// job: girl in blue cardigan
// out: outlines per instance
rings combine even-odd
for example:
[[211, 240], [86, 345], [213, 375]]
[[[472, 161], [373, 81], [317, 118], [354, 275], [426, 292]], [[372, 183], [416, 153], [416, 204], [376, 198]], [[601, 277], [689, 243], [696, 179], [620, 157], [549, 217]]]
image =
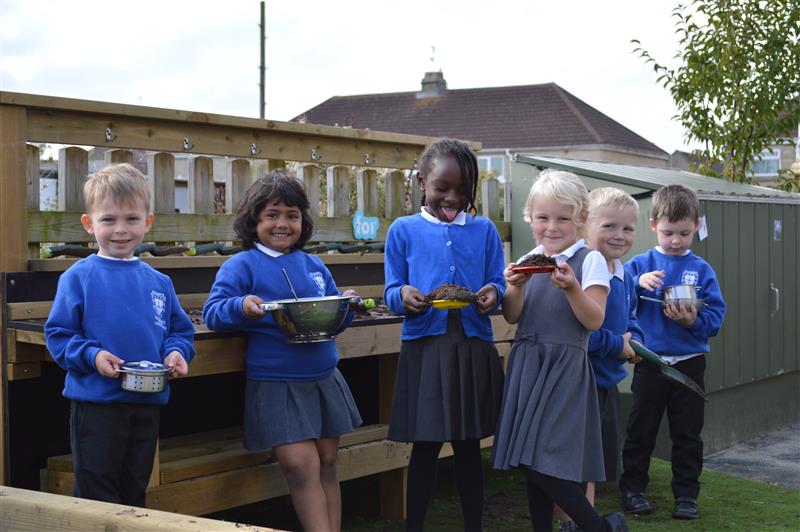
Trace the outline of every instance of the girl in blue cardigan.
[[[295, 510], [304, 530], [340, 530], [341, 500], [336, 467], [339, 436], [348, 433], [361, 424], [361, 418], [347, 384], [336, 367], [339, 357], [334, 340], [309, 343], [287, 343], [287, 335], [260, 306], [266, 301], [292, 298], [293, 294], [284, 279], [282, 269], [287, 271], [298, 297], [319, 297], [339, 294], [331, 274], [319, 258], [301, 250], [314, 231], [308, 199], [300, 181], [281, 172], [273, 172], [254, 183], [236, 207], [234, 229], [246, 250], [230, 258], [219, 270], [202, 314], [209, 329], [221, 331], [243, 331], [247, 333], [245, 409], [244, 419], [245, 447], [250, 450], [272, 448], [286, 478]], [[343, 295], [356, 295], [352, 290]]]
[[[457, 485], [461, 501], [465, 530], [482, 530], [483, 470], [480, 453], [480, 439], [493, 434], [501, 400], [503, 376], [498, 354], [494, 346], [492, 327], [487, 313], [495, 309], [504, 296], [505, 284], [502, 273], [504, 261], [502, 245], [494, 224], [488, 219], [474, 216], [478, 174], [477, 160], [465, 143], [445, 138], [430, 145], [422, 155], [416, 182], [423, 192], [423, 207], [419, 213], [399, 218], [389, 227], [385, 251], [385, 300], [392, 312], [405, 315], [389, 433], [389, 439], [413, 443], [407, 486], [407, 530], [421, 530], [429, 499], [435, 486], [437, 460], [443, 442], [451, 441], [455, 456]], [[443, 284], [459, 285], [477, 293], [476, 303], [459, 310], [433, 309], [423, 296]]]

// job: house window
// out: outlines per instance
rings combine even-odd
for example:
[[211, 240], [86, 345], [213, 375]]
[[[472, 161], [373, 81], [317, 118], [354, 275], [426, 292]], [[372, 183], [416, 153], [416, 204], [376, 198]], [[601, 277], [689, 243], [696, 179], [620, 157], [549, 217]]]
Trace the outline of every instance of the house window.
[[767, 149], [761, 152], [760, 157], [761, 158], [754, 160], [750, 167], [750, 174], [755, 177], [773, 177], [779, 174], [781, 168], [780, 163], [780, 149]]
[[504, 180], [504, 156], [479, 156], [478, 159], [479, 172], [482, 174], [490, 174], [502, 181]]

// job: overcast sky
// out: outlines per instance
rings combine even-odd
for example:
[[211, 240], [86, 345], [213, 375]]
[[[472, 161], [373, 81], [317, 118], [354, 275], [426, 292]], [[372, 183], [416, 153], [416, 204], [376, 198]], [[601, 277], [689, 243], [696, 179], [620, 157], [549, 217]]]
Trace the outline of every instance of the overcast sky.
[[[631, 39], [638, 38], [661, 62], [670, 62], [678, 47], [671, 12], [678, 0], [627, 0], [599, 2], [595, 0], [393, 0], [267, 0], [266, 118], [286, 121], [332, 96], [418, 90], [425, 70], [442, 70], [450, 89], [531, 84], [553, 82], [668, 152], [686, 148], [682, 127], [671, 118], [676, 110], [667, 90], [656, 84], [653, 70], [632, 52]], [[258, 117], [259, 0], [100, 0], [0, 0], [0, 90], [245, 116]]]

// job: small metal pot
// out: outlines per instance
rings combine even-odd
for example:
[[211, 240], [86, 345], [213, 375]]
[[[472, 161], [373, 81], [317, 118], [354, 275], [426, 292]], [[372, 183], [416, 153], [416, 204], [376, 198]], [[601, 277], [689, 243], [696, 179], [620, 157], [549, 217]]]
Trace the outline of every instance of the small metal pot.
[[692, 285], [680, 284], [682, 285], [672, 285], [663, 289], [663, 293], [664, 299], [662, 300], [645, 296], [640, 296], [641, 299], [662, 303], [664, 305], [672, 303], [676, 305], [682, 304], [686, 308], [693, 306], [698, 309], [707, 306], [705, 302], [697, 297], [697, 291], [699, 287]]
[[121, 380], [122, 388], [129, 391], [147, 393], [157, 393], [161, 392], [166, 388], [167, 378], [168, 374], [172, 371], [170, 367], [164, 364], [147, 361], [141, 361], [137, 362], [131, 362], [123, 364], [117, 371], [121, 374]]
[[261, 309], [273, 313], [275, 321], [287, 334], [289, 343], [307, 343], [331, 340], [342, 327], [347, 316], [350, 303], [359, 299], [352, 296], [327, 296], [319, 297], [278, 300], [267, 303], [261, 305]]

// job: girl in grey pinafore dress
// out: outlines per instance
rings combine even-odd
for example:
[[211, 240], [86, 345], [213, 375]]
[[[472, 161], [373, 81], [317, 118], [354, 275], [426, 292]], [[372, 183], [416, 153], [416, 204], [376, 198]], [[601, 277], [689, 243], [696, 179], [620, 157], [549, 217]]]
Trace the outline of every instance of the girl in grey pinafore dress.
[[[557, 478], [579, 482], [604, 480], [601, 431], [595, 381], [587, 353], [589, 332], [576, 318], [562, 290], [553, 285], [549, 275], [533, 275], [524, 288], [524, 302], [507, 368], [502, 407], [492, 454], [494, 467], [500, 469], [523, 467]], [[582, 278], [582, 264], [590, 249], [583, 247], [567, 261], [579, 282]]]

